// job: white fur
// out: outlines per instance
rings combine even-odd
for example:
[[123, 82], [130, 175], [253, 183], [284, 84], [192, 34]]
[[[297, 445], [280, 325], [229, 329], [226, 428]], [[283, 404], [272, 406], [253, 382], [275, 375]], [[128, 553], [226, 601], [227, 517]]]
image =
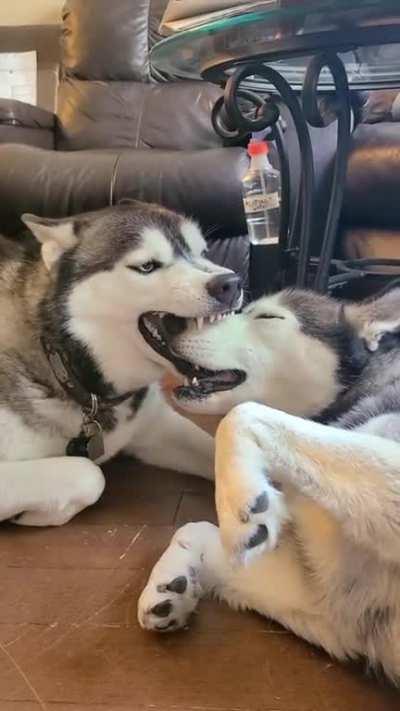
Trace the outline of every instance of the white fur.
[[[63, 456], [68, 442], [79, 434], [82, 423], [82, 412], [75, 402], [43, 398], [42, 391], [28, 384], [29, 395], [42, 422], [34, 429], [28, 426], [17, 412], [4, 405], [0, 409], [1, 437], [0, 442], [0, 520], [20, 515], [17, 522], [22, 525], [61, 525], [85, 507], [95, 502], [102, 493], [104, 481], [98, 465], [114, 456], [122, 450], [149, 463], [209, 478], [213, 477], [213, 458], [214, 450], [212, 438], [172, 410], [163, 398], [157, 383], [170, 364], [154, 352], [145, 342], [138, 329], [139, 316], [148, 311], [167, 311], [182, 316], [197, 316], [210, 314], [216, 308], [206, 289], [209, 278], [229, 271], [212, 264], [200, 256], [205, 246], [197, 225], [183, 221], [182, 234], [194, 251], [193, 259], [174, 256], [172, 245], [160, 229], [144, 228], [141, 235], [140, 246], [129, 251], [110, 269], [98, 272], [76, 284], [70, 293], [67, 308], [69, 319], [66, 327], [93, 355], [106, 381], [113, 385], [118, 394], [151, 386], [138, 412], [134, 418], [127, 401], [115, 408], [117, 423], [113, 430], [104, 434], [105, 454], [97, 464]], [[76, 244], [72, 221], [55, 222], [25, 215], [24, 220], [43, 245], [42, 257], [48, 269], [54, 269], [61, 254]], [[128, 268], [152, 260], [160, 261], [164, 266], [152, 274], [144, 275]]]
[[[241, 314], [233, 316], [218, 324], [198, 332], [186, 333], [176, 342], [176, 347], [183, 356], [201, 365], [215, 369], [231, 368], [243, 370], [252, 375], [242, 385], [232, 390], [219, 393], [198, 401], [179, 401], [180, 406], [194, 412], [205, 412], [209, 414], [225, 414], [233, 406], [247, 400], [262, 402], [294, 414], [311, 417], [323, 409], [324, 404], [332, 402], [340, 391], [336, 377], [337, 355], [323, 343], [304, 334], [301, 330], [295, 315], [279, 303], [279, 295], [258, 300]], [[261, 320], [256, 317], [266, 310], [281, 318]]]
[[[256, 303], [246, 313], [200, 334], [185, 334], [177, 347], [206, 367], [242, 367], [249, 374], [246, 382], [234, 391], [214, 395], [198, 405], [203, 411], [224, 412], [241, 400], [220, 423], [216, 438], [216, 500], [220, 528], [204, 523], [189, 524], [178, 531], [154, 571], [140, 599], [138, 617], [142, 627], [153, 630], [171, 623], [170, 630], [185, 625], [198, 600], [193, 598], [193, 585], [198, 595], [215, 594], [234, 607], [252, 609], [271, 617], [339, 659], [366, 657], [370, 665], [382, 667], [391, 680], [400, 681], [400, 415], [393, 413], [371, 419], [368, 424], [350, 431], [318, 424], [295, 414], [311, 415], [316, 407], [323, 408], [335, 393], [335, 358], [326, 345], [300, 332], [296, 317], [281, 307], [279, 295]], [[189, 582], [183, 594], [170, 593], [167, 586], [184, 575]], [[256, 320], [256, 315], [266, 311], [284, 316], [285, 320]], [[158, 617], [157, 604], [170, 600], [168, 616]]]

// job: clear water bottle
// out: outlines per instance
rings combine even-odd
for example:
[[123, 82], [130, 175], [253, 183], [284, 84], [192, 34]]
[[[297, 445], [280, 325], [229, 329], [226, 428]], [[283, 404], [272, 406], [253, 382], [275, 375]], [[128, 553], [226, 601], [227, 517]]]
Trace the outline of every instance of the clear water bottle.
[[280, 172], [273, 167], [268, 160], [269, 146], [267, 142], [253, 139], [249, 142], [248, 151], [251, 161], [250, 168], [242, 180], [243, 199], [250, 242], [256, 245], [276, 245], [279, 241], [281, 193], [281, 181]]

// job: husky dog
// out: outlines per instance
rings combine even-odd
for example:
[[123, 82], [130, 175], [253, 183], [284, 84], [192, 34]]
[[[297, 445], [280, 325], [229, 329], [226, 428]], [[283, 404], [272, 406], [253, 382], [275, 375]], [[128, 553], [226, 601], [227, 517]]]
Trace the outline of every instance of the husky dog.
[[52, 220], [26, 215], [22, 218], [35, 237], [16, 243], [0, 237], [0, 520], [12, 519], [20, 525], [61, 525], [99, 498], [104, 488], [104, 478], [98, 465], [121, 450], [149, 463], [208, 477], [213, 476], [213, 439], [171, 409], [161, 396], [157, 383], [165, 371], [163, 331], [171, 313], [187, 319], [198, 319], [199, 326], [240, 306], [241, 290], [238, 277], [228, 270], [216, 266], [204, 258], [205, 243], [197, 224], [164, 209], [135, 202], [67, 219]]
[[155, 567], [139, 602], [139, 622], [146, 629], [166, 631], [184, 626], [203, 594], [214, 594], [234, 607], [253, 609], [276, 620], [339, 659], [364, 657], [372, 667], [381, 667], [394, 682], [400, 681], [400, 289], [364, 304], [343, 304], [315, 293], [292, 290], [259, 300], [237, 315], [197, 333], [182, 323], [180, 334], [169, 339], [175, 354], [203, 369], [228, 368], [224, 380], [231, 380], [231, 390], [202, 374], [194, 384], [179, 387], [174, 395], [183, 407], [191, 411], [228, 415], [220, 422], [216, 439], [216, 501], [220, 528], [205, 522], [191, 523], [178, 530], [166, 552]]

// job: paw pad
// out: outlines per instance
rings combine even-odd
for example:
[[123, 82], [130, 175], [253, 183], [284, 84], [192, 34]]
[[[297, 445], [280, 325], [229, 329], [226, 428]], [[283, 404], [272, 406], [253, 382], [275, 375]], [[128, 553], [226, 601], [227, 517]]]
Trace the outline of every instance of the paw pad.
[[267, 511], [269, 506], [269, 498], [266, 491], [258, 495], [253, 505], [250, 510], [252, 514], [256, 514], [263, 513]]
[[166, 586], [166, 590], [177, 593], [178, 594], [184, 594], [187, 588], [187, 578], [184, 576], [178, 576], [170, 583]]
[[263, 524], [258, 525], [256, 533], [249, 539], [246, 545], [246, 549], [251, 549], [261, 544], [266, 541], [269, 535], [267, 526]]
[[172, 604], [170, 600], [166, 600], [166, 601], [159, 603], [152, 608], [151, 611], [152, 614], [158, 617], [168, 617], [172, 610]]

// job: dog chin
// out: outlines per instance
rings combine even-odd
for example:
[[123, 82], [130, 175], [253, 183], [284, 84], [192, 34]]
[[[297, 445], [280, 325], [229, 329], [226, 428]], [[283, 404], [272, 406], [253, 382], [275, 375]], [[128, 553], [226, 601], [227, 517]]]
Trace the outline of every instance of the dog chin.
[[193, 414], [218, 415], [223, 416], [227, 414], [234, 406], [244, 402], [246, 398], [239, 393], [240, 387], [235, 390], [215, 392], [205, 396], [194, 398], [178, 396], [174, 393], [172, 395], [173, 400], [178, 408], [186, 412]]

